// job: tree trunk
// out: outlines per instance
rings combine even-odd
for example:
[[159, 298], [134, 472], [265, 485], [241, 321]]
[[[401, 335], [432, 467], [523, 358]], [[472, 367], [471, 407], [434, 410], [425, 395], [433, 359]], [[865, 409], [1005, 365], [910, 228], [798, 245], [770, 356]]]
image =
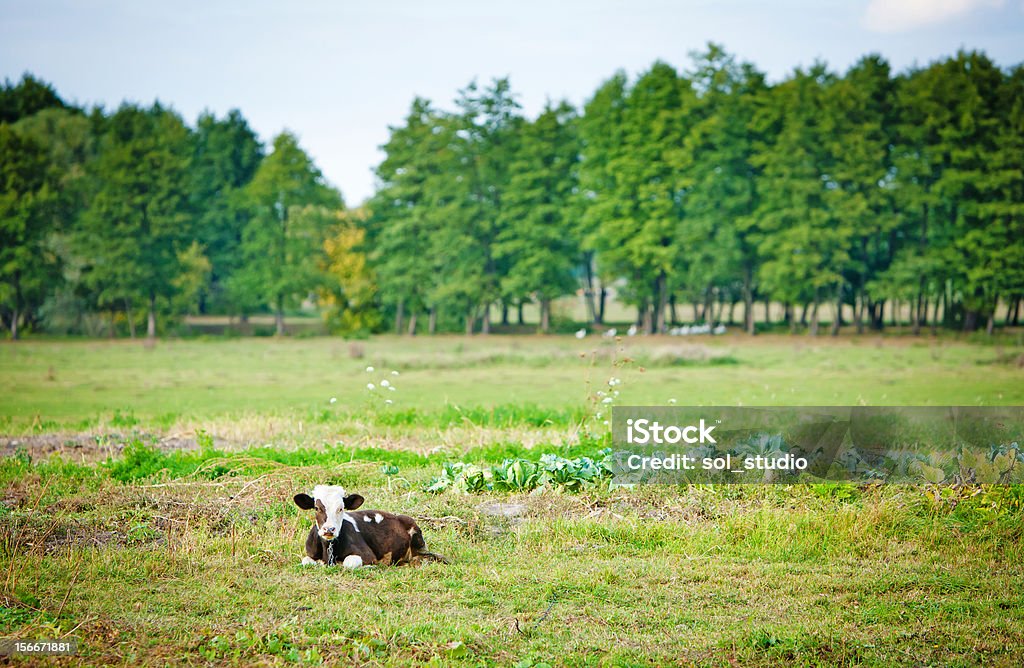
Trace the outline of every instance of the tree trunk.
[[518, 312], [517, 317], [519, 325], [525, 325], [524, 314], [524, 303], [521, 299], [518, 303], [517, 308]]
[[130, 338], [134, 340], [136, 337], [136, 330], [133, 317], [132, 316], [130, 304], [128, 300], [124, 299], [124, 304], [125, 312], [129, 327]]
[[418, 311], [414, 310], [411, 313], [407, 332], [409, 336], [415, 336], [416, 334], [417, 323], [418, 315]]
[[281, 337], [285, 335], [285, 330], [283, 308], [283, 296], [279, 295], [276, 301], [275, 312], [275, 332], [276, 336]]
[[807, 318], [810, 307], [810, 302], [806, 302], [803, 306], [799, 322], [800, 326], [806, 326], [808, 322]]
[[506, 326], [509, 325], [509, 318], [508, 316], [509, 310], [507, 302], [502, 298], [501, 305], [501, 324]]
[[155, 343], [156, 331], [155, 298], [155, 294], [151, 293], [149, 297], [147, 320], [147, 340], [146, 345], [151, 347]]
[[491, 330], [491, 316], [490, 318], [491, 304], [486, 304], [483, 309], [482, 319], [481, 334], [486, 335], [490, 334]]
[[396, 305], [395, 328], [395, 334], [401, 334], [403, 330], [404, 316], [404, 299], [400, 297]]
[[912, 304], [911, 310], [912, 330], [912, 334], [916, 336], [920, 334], [921, 324], [921, 313], [923, 306], [923, 293], [919, 291], [916, 300], [916, 304]]
[[992, 336], [994, 332], [995, 320], [995, 314], [994, 310], [988, 315], [986, 327], [986, 333], [988, 336]]
[[1012, 320], [1011, 325], [1016, 327], [1019, 323], [1020, 310], [1022, 298], [1017, 296], [1014, 307]]
[[[752, 269], [748, 264], [744, 269], [742, 294], [744, 306], [744, 329], [748, 334], [752, 335], [756, 334], [756, 328], [754, 323], [753, 302], [752, 277]], [[730, 322], [733, 316], [730, 313]]]
[[819, 295], [819, 291], [816, 287], [814, 294], [813, 307], [811, 314], [810, 329], [810, 335], [815, 338], [818, 334], [819, 321], [818, 312], [820, 299]]
[[586, 254], [584, 264], [585, 269], [584, 276], [584, 295], [588, 318], [591, 324], [596, 324], [597, 320], [597, 313], [594, 296], [594, 279], [592, 261], [590, 254]]
[[735, 323], [734, 317], [735, 315], [735, 309], [738, 302], [734, 300], [730, 302], [728, 318], [728, 324], [732, 327]]
[[931, 334], [933, 337], [937, 335], [937, 330], [939, 318], [940, 302], [943, 296], [937, 296], [934, 303], [933, 316], [931, 322]]
[[465, 336], [472, 336], [474, 331], [475, 319], [475, 308], [469, 307], [467, 310], [465, 317]]
[[653, 334], [653, 308], [650, 303], [645, 302], [641, 308], [642, 314], [642, 332], [647, 335]]
[[436, 334], [437, 316], [437, 312], [436, 307], [431, 306], [428, 321], [428, 332], [430, 336]]
[[19, 321], [20, 315], [18, 306], [16, 304], [13, 309], [10, 328], [11, 336], [12, 340], [19, 340]]
[[549, 333], [550, 325], [550, 319], [551, 299], [542, 299], [540, 302], [540, 331], [544, 334]]
[[597, 324], [603, 324], [605, 319], [605, 314], [607, 295], [607, 289], [602, 285], [599, 294], [599, 307], [598, 311]]
[[699, 311], [699, 305], [695, 300], [691, 305], [693, 313], [693, 322], [695, 323], [699, 322], [700, 318]]
[[835, 313], [830, 332], [831, 336], [836, 337], [838, 336], [842, 322], [842, 285], [840, 282], [836, 287], [835, 294], [834, 309]]
[[653, 326], [656, 333], [661, 334], [666, 333], [665, 317], [667, 302], [667, 279], [663, 271], [657, 278], [655, 286], [655, 299], [652, 304], [656, 310], [654, 316]]
[[968, 332], [973, 332], [977, 327], [978, 312], [974, 309], [970, 309], [965, 312], [963, 331]]
[[863, 319], [865, 306], [865, 298], [863, 293], [863, 289], [858, 289], [858, 292], [854, 300], [854, 317], [857, 335], [863, 334], [864, 330], [864, 323]]
[[677, 308], [677, 301], [676, 296], [673, 292], [669, 299], [670, 323], [673, 327], [678, 325]]

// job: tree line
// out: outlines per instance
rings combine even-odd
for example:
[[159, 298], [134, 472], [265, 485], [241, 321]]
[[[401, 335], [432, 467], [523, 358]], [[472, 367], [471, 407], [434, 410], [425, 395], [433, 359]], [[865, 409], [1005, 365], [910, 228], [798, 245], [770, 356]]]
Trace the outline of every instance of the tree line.
[[591, 323], [603, 325], [609, 289], [637, 310], [637, 326], [649, 333], [665, 332], [676, 321], [724, 322], [739, 308], [745, 329], [755, 331], [754, 303], [782, 304], [786, 323], [816, 333], [823, 318], [836, 334], [847, 313], [858, 330], [882, 328], [886, 303], [909, 311], [915, 332], [926, 326], [971, 329], [1018, 323], [1024, 287], [1024, 67], [1001, 68], [980, 52], [965, 52], [897, 75], [879, 55], [866, 56], [840, 75], [819, 62], [771, 85], [763, 73], [712, 43], [681, 70], [659, 61], [633, 79], [619, 72], [602, 84], [579, 110], [565, 102], [549, 102], [536, 118], [526, 119], [507, 78], [465, 87], [449, 111], [418, 97], [383, 147], [376, 192], [363, 206], [348, 208], [289, 132], [281, 133], [267, 152], [240, 113], [201, 116], [192, 128], [167, 106], [124, 104], [113, 112], [70, 107], [50, 86], [30, 76], [0, 89], [0, 318], [15, 337], [21, 328], [81, 330], [84, 320], [104, 316], [134, 336], [136, 325], [155, 335], [158, 325], [189, 313], [228, 314], [273, 313], [281, 334], [286, 310], [315, 302], [334, 331], [491, 331], [493, 311], [505, 321], [531, 303], [539, 307], [541, 332], [552, 328], [552, 304], [565, 295], [582, 294]]

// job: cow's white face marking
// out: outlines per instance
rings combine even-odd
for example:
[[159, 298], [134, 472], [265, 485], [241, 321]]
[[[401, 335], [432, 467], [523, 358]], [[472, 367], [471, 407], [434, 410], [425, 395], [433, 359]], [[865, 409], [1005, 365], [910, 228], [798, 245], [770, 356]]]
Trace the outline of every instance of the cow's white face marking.
[[416, 527], [412, 527], [408, 530], [408, 534], [413, 537], [416, 533]]
[[371, 517], [367, 515], [368, 516], [364, 516], [364, 521], [368, 523], [372, 522], [372, 518]]
[[[345, 512], [345, 500], [346, 492], [342, 486], [317, 485], [311, 494], [318, 506], [318, 518], [317, 523], [319, 536], [326, 540], [333, 540], [339, 536], [342, 529], [343, 522], [349, 521], [358, 533], [358, 525], [352, 516]], [[324, 517], [323, 521], [319, 521], [321, 511]]]
[[361, 557], [353, 554], [348, 556], [344, 559], [342, 563], [343, 567], [351, 569], [357, 568], [363, 565], [363, 561]]
[[383, 520], [383, 518], [381, 514], [378, 513], [374, 515], [374, 518], [377, 523], [381, 523]]

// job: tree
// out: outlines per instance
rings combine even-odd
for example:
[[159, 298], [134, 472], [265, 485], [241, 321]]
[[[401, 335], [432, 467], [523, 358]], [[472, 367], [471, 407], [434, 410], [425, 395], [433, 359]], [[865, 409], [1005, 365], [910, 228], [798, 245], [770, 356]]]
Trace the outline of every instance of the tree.
[[322, 257], [324, 237], [336, 211], [344, 207], [340, 194], [325, 183], [319, 170], [299, 145], [296, 136], [284, 131], [274, 139], [272, 153], [263, 160], [251, 181], [243, 188], [242, 201], [250, 219], [243, 231], [241, 246], [243, 265], [234, 272], [230, 281], [231, 289], [241, 301], [257, 299], [271, 307], [275, 316], [276, 331], [279, 336], [284, 334], [284, 308], [314, 293], [320, 282], [319, 262]]
[[685, 196], [683, 200], [684, 222], [681, 245], [685, 250], [687, 275], [675, 279], [690, 288], [691, 297], [715, 284], [723, 289], [738, 278], [744, 305], [744, 329], [754, 334], [753, 300], [760, 257], [755, 242], [758, 218], [753, 215], [757, 205], [757, 171], [751, 162], [755, 137], [752, 125], [757, 101], [766, 92], [765, 76], [748, 64], [738, 64], [721, 46], [709, 44], [706, 53], [693, 53], [693, 69], [690, 75], [698, 96], [694, 115], [696, 119], [685, 138], [682, 149], [674, 158], [681, 173]]
[[510, 178], [504, 197], [494, 255], [505, 267], [501, 284], [502, 293], [508, 295], [534, 295], [540, 305], [541, 316], [540, 331], [549, 332], [552, 300], [570, 291], [574, 282], [573, 272], [578, 255], [579, 242], [572, 233], [571, 214], [576, 182], [576, 167], [579, 153], [575, 130], [575, 114], [571, 106], [564, 102], [555, 107], [548, 104], [536, 120], [523, 126], [517, 151], [510, 166]]
[[100, 141], [98, 155], [88, 167], [97, 185], [75, 235], [78, 251], [87, 264], [82, 278], [96, 293], [99, 306], [111, 307], [121, 303], [129, 314], [135, 300], [143, 300], [147, 314], [147, 337], [151, 343], [156, 337], [157, 300], [169, 301], [175, 295], [175, 280], [182, 269], [179, 255], [191, 241], [192, 213], [189, 206], [189, 169], [193, 149], [189, 131], [177, 114], [157, 103], [148, 109], [125, 104], [112, 116]]
[[688, 81], [680, 79], [674, 69], [665, 63], [658, 62], [636, 82], [629, 92], [623, 114], [622, 144], [607, 166], [614, 180], [605, 195], [610, 200], [603, 206], [613, 214], [604, 219], [596, 232], [597, 242], [604, 261], [615, 272], [628, 278], [630, 290], [624, 295], [640, 308], [646, 334], [665, 331], [665, 311], [669, 294], [668, 279], [680, 257], [676, 243], [682, 214], [682, 204], [679, 177], [668, 156], [680, 148], [695, 97]]
[[841, 294], [844, 272], [848, 269], [852, 228], [837, 221], [831, 206], [831, 199], [836, 187], [824, 129], [825, 92], [834, 79], [823, 64], [817, 64], [806, 72], [798, 69], [791, 78], [776, 87], [758, 119], [761, 129], [772, 141], [762, 144], [752, 161], [764, 171], [760, 179], [758, 215], [760, 219], [759, 252], [763, 259], [760, 269], [760, 278], [772, 296], [786, 303], [807, 300], [812, 304], [810, 334], [818, 334], [819, 305], [826, 297]]
[[44, 246], [51, 227], [47, 210], [53, 199], [51, 186], [47, 178], [47, 158], [44, 148], [29, 138], [21, 137], [8, 123], [0, 123], [0, 302], [12, 339], [19, 339], [19, 327], [27, 310], [40, 301], [54, 272], [55, 258]]
[[603, 286], [596, 288], [598, 275], [606, 278], [614, 273], [599, 265], [598, 255], [602, 242], [600, 231], [604, 220], [617, 216], [621, 202], [616, 196], [616, 174], [611, 167], [622, 151], [623, 117], [625, 112], [628, 81], [625, 74], [620, 71], [600, 86], [591, 99], [585, 104], [583, 116], [579, 121], [579, 134], [581, 151], [579, 173], [579, 206], [581, 212], [574, 227], [576, 236], [581, 240], [581, 260], [584, 291], [590, 322], [603, 323], [607, 289]]
[[449, 196], [445, 197], [447, 221], [435, 239], [447, 260], [446, 282], [437, 289], [439, 299], [465, 304], [466, 333], [471, 335], [479, 313], [482, 334], [490, 333], [490, 306], [501, 296], [500, 281], [507, 269], [494, 254], [495, 244], [501, 232], [500, 225], [510, 165], [516, 150], [518, 131], [523, 121], [518, 113], [520, 108], [507, 78], [494, 79], [490, 86], [480, 91], [475, 81], [461, 91], [457, 102], [458, 114], [453, 118], [455, 129], [451, 144], [456, 166]]
[[191, 204], [197, 213], [196, 238], [204, 249], [211, 265], [209, 290], [213, 304], [203, 304], [200, 310], [228, 308], [225, 286], [229, 277], [240, 265], [242, 232], [248, 220], [240, 191], [253, 177], [263, 157], [263, 149], [255, 133], [238, 110], [231, 110], [222, 120], [209, 113], [200, 114], [195, 133], [195, 152], [192, 165]]
[[455, 198], [451, 181], [457, 169], [453, 147], [455, 123], [451, 117], [435, 110], [427, 100], [416, 97], [402, 126], [390, 128], [390, 138], [382, 148], [386, 156], [376, 171], [380, 186], [370, 205], [366, 244], [371, 249], [369, 258], [379, 283], [381, 301], [395, 312], [394, 324], [397, 332], [402, 334], [404, 314], [409, 313], [409, 334], [415, 334], [418, 311], [428, 309], [430, 316], [430, 334], [435, 330], [439, 304], [438, 286], [444, 279], [446, 250], [436, 247], [437, 233], [446, 223], [445, 212]]
[[331, 331], [345, 333], [369, 333], [379, 326], [379, 315], [375, 303], [377, 288], [373, 273], [368, 264], [365, 246], [366, 230], [364, 226], [367, 216], [366, 209], [358, 209], [354, 211], [338, 212], [336, 224], [330, 229], [324, 242], [325, 264], [323, 268], [326, 278], [320, 292], [320, 302], [325, 308], [323, 314]]
[[0, 123], [13, 123], [21, 119], [29, 117], [44, 109], [53, 108], [66, 108], [67, 106], [51, 85], [36, 78], [26, 72], [17, 84], [13, 84], [7, 79], [0, 88]]

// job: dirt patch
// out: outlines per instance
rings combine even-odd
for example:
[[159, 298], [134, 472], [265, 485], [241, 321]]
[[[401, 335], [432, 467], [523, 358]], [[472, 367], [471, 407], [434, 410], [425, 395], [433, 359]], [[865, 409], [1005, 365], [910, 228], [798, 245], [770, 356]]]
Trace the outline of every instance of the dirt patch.
[[[70, 461], [82, 463], [92, 463], [119, 456], [128, 442], [138, 440], [155, 446], [164, 452], [197, 448], [198, 443], [194, 435], [173, 434], [169, 435], [159, 435], [146, 433], [125, 435], [117, 433], [100, 434], [90, 433], [50, 433], [19, 436], [0, 436], [0, 457], [8, 457], [26, 455], [35, 460], [43, 460], [56, 454]], [[231, 442], [221, 439], [214, 439], [214, 447], [227, 448], [231, 446]]]

